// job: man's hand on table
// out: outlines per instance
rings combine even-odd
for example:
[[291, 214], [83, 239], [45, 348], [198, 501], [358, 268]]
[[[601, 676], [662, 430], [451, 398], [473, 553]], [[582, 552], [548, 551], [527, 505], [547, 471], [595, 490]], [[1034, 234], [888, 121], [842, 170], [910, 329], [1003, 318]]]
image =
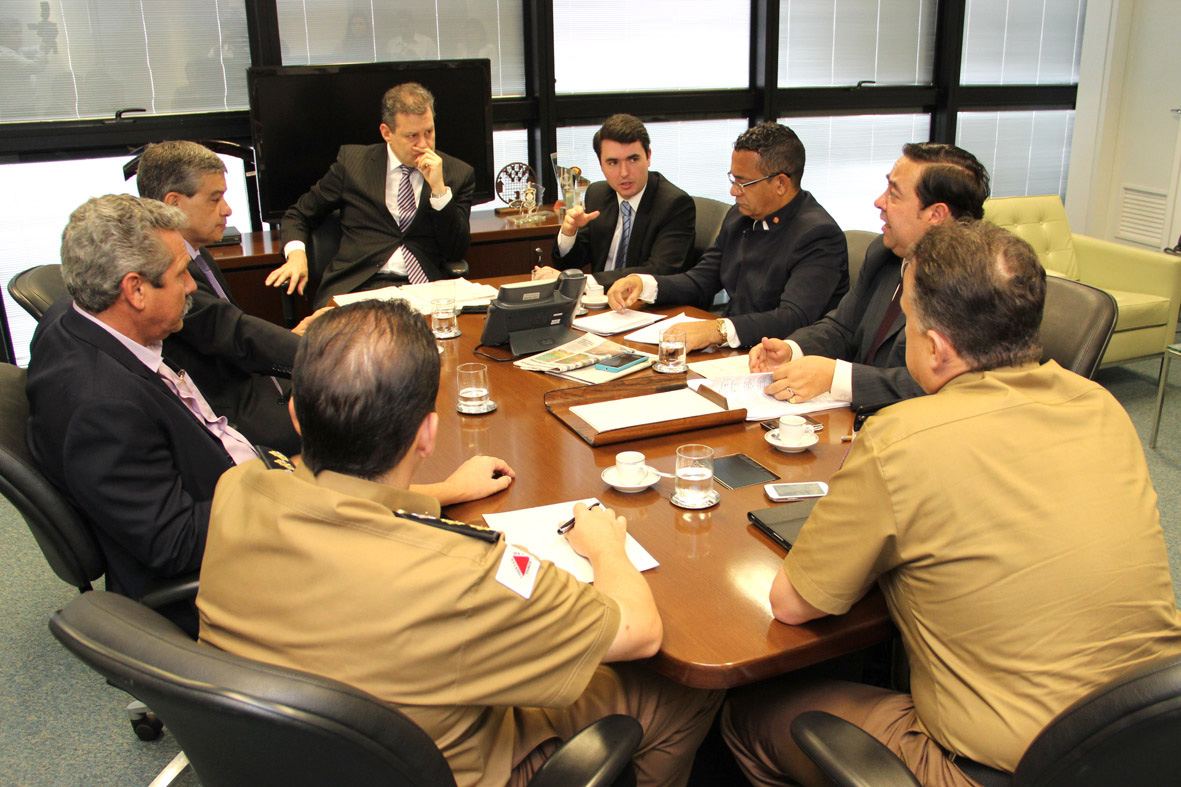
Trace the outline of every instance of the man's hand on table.
[[616, 281], [610, 288], [607, 294], [609, 307], [617, 311], [622, 311], [629, 308], [639, 300], [643, 287], [643, 281], [637, 274], [631, 274]]
[[759, 344], [754, 346], [748, 353], [750, 373], [760, 373], [771, 372], [791, 359], [792, 351], [790, 345], [784, 340], [764, 337]]
[[766, 393], [778, 399], [796, 403], [808, 401], [831, 389], [836, 367], [836, 361], [830, 358], [808, 355], [789, 362], [773, 370], [773, 382], [765, 389]]
[[531, 276], [533, 280], [550, 280], [558, 278], [561, 272], [551, 266], [535, 266], [532, 270]]
[[574, 512], [575, 525], [565, 535], [572, 548], [580, 555], [595, 563], [605, 557], [616, 557], [626, 560], [625, 546], [626, 534], [626, 519], [621, 516], [616, 516], [613, 510], [603, 507], [588, 508], [583, 502], [575, 503]]
[[316, 310], [311, 314], [301, 320], [295, 327], [291, 329], [293, 333], [301, 336], [304, 335], [313, 322], [329, 310], [336, 307], [332, 306], [326, 306]]
[[286, 283], [288, 295], [295, 293], [303, 294], [308, 280], [308, 268], [306, 252], [302, 250], [292, 250], [284, 264], [270, 273], [264, 281], [267, 286], [281, 287]]
[[410, 486], [412, 491], [434, 497], [444, 506], [477, 500], [494, 494], [508, 487], [516, 474], [503, 459], [486, 456], [475, 456], [465, 461], [443, 482], [432, 484], [415, 484]]
[[717, 327], [717, 321], [713, 319], [680, 323], [678, 327], [683, 327], [686, 334], [686, 351], [689, 352], [719, 345], [723, 342], [724, 338]]

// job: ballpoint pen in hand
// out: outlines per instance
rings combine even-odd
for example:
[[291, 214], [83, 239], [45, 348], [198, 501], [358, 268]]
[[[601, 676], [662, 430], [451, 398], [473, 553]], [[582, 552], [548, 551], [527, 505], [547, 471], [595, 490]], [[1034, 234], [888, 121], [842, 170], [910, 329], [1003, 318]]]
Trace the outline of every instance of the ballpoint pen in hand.
[[[563, 535], [573, 528], [575, 523], [575, 518], [572, 517], [557, 528], [557, 532], [559, 535]], [[592, 509], [600, 505], [599, 501], [588, 506], [588, 510]]]

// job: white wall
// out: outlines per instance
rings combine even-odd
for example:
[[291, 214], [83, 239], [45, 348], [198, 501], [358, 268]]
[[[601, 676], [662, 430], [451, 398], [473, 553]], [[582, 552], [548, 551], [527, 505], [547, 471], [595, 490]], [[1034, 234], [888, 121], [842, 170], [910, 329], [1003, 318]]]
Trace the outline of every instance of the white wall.
[[1179, 117], [1169, 110], [1181, 107], [1181, 50], [1175, 35], [1181, 28], [1181, 4], [1174, 0], [1089, 0], [1087, 11], [1072, 157], [1067, 194], [1068, 215], [1074, 231], [1115, 241], [1121, 206], [1121, 189], [1126, 185], [1176, 195], [1177, 187], [1174, 159], [1177, 152]]

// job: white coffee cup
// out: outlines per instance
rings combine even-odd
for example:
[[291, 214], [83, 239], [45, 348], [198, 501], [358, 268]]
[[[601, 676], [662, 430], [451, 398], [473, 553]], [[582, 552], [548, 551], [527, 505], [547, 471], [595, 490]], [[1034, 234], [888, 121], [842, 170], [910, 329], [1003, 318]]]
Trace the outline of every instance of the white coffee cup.
[[781, 442], [788, 445], [799, 445], [809, 438], [814, 432], [814, 427], [801, 416], [797, 415], [786, 415], [779, 418], [778, 437]]
[[582, 298], [594, 301], [600, 300], [604, 297], [605, 291], [603, 286], [592, 276], [587, 276], [585, 287]]
[[615, 472], [616, 480], [620, 485], [631, 486], [642, 484], [647, 475], [646, 460], [644, 453], [636, 451], [627, 451], [616, 454]]

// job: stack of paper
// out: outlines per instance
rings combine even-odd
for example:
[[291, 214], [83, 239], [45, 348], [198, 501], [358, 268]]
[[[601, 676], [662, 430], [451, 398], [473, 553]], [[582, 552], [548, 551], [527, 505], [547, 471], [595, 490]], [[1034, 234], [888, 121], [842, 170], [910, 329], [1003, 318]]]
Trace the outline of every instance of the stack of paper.
[[721, 412], [723, 408], [688, 388], [681, 388], [676, 390], [570, 407], [570, 412], [578, 416], [597, 431], [601, 432]]
[[[484, 514], [484, 520], [490, 528], [503, 532], [508, 543], [524, 548], [538, 558], [550, 561], [573, 575], [582, 582], [593, 582], [594, 576], [590, 562], [576, 553], [563, 535], [557, 534], [557, 528], [572, 516], [575, 502], [582, 502], [589, 507], [592, 503], [599, 502], [594, 498], [588, 498], [581, 501], [573, 501], [510, 512]], [[627, 556], [638, 571], [645, 571], [660, 565], [630, 534], [626, 534], [625, 549]]]
[[850, 402], [836, 400], [827, 392], [809, 401], [796, 403], [778, 400], [763, 391], [774, 379], [771, 373], [713, 377], [709, 379], [695, 379], [687, 381], [688, 386], [694, 390], [705, 384], [725, 397], [730, 409], [746, 408], [748, 421], [759, 421], [789, 415], [799, 415], [850, 406]]
[[672, 325], [680, 323], [706, 321], [690, 317], [682, 313], [633, 332], [624, 338], [637, 343], [642, 343], [655, 345], [659, 343], [659, 333]]
[[497, 295], [497, 289], [488, 285], [471, 282], [463, 278], [458, 278], [397, 287], [390, 287], [366, 291], [336, 295], [335, 300], [340, 305], [371, 299], [392, 300], [403, 300], [422, 314], [429, 314], [431, 300], [453, 294], [457, 309], [470, 304], [486, 304]]
[[635, 329], [665, 319], [664, 315], [647, 313], [628, 309], [621, 312], [610, 310], [597, 315], [578, 318], [573, 321], [574, 328], [604, 336], [616, 334]]

